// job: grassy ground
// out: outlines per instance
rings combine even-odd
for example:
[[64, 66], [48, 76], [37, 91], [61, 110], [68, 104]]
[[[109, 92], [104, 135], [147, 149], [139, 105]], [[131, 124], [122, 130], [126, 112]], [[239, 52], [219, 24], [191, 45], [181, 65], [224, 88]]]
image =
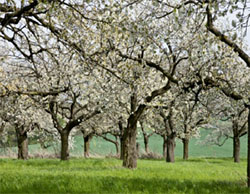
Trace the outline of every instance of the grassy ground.
[[177, 160], [174, 164], [167, 163], [162, 160], [139, 160], [137, 170], [129, 170], [121, 167], [121, 161], [114, 159], [74, 159], [64, 162], [54, 159], [33, 159], [26, 161], [21, 161], [10, 159], [0, 159], [0, 193], [186, 193], [197, 193], [201, 194], [208, 193], [250, 193], [246, 186], [246, 159], [239, 164], [233, 163], [232, 159], [208, 159], [204, 158], [202, 159], [191, 159], [188, 161]]

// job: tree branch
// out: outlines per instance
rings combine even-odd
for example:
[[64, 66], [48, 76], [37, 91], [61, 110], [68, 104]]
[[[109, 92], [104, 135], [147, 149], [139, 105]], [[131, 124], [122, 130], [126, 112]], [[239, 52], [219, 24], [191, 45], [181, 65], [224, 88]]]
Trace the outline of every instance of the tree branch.
[[249, 68], [250, 68], [250, 58], [247, 54], [247, 53], [242, 50], [237, 44], [224, 34], [217, 29], [213, 24], [212, 15], [209, 8], [209, 4], [206, 9], [207, 17], [207, 25], [206, 25], [208, 30], [216, 36], [223, 42], [229, 46], [229, 47], [233, 48], [234, 52], [238, 53], [240, 58], [244, 61]]

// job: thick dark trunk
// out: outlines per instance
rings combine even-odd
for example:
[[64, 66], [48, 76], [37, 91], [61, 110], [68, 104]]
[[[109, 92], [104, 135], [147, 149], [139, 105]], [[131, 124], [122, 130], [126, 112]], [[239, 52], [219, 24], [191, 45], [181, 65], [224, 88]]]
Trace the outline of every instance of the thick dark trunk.
[[28, 158], [28, 139], [27, 132], [23, 132], [18, 129], [16, 129], [17, 142], [18, 146], [18, 159], [27, 160]]
[[163, 139], [163, 157], [166, 158], [167, 156], [167, 138], [164, 134]]
[[124, 131], [122, 123], [122, 117], [120, 117], [120, 121], [118, 123], [120, 134], [120, 159], [123, 160], [123, 154], [124, 156], [123, 147], [123, 139]]
[[137, 166], [137, 157], [136, 140], [136, 129], [137, 123], [138, 122], [134, 121], [133, 117], [132, 117], [128, 119], [128, 126], [124, 133], [123, 140], [123, 167], [130, 168], [136, 168]]
[[90, 142], [93, 136], [94, 135], [88, 134], [90, 135], [87, 135], [83, 137], [84, 139], [84, 156], [85, 158], [89, 158], [90, 154]]
[[248, 189], [250, 186], [250, 104], [248, 107], [248, 150], [247, 165], [247, 175], [248, 185]]
[[171, 135], [172, 136], [168, 136], [167, 139], [167, 156], [166, 161], [169, 162], [174, 163], [175, 161], [174, 155], [175, 145], [175, 136]]
[[236, 136], [233, 138], [233, 152], [234, 162], [239, 163], [240, 161], [240, 138]]
[[148, 153], [149, 153], [149, 145], [148, 147], [149, 141], [149, 137], [144, 135], [144, 140], [145, 152]]
[[123, 149], [124, 151], [123, 142], [123, 137], [120, 137], [120, 159], [123, 160], [124, 156], [124, 152]]
[[68, 160], [69, 156], [69, 141], [68, 143], [69, 136], [69, 132], [65, 131], [62, 131], [60, 135], [61, 135], [61, 160]]
[[182, 138], [183, 146], [183, 158], [184, 160], [188, 160], [189, 148], [189, 139], [185, 138], [183, 140]]

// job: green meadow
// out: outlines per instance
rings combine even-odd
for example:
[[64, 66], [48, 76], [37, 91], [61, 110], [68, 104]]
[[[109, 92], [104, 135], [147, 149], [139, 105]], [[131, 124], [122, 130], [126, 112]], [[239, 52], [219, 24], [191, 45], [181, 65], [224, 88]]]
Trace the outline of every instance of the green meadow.
[[208, 158], [196, 159], [198, 158], [192, 158], [188, 161], [177, 159], [176, 163], [171, 164], [161, 160], [138, 160], [138, 168], [134, 170], [125, 169], [121, 167], [121, 161], [117, 159], [97, 159], [74, 159], [64, 162], [54, 159], [31, 159], [27, 161], [19, 161], [15, 159], [0, 159], [0, 193], [184, 193], [182, 194], [197, 193], [201, 194], [208, 193], [248, 193], [249, 191], [246, 185], [246, 161], [244, 158], [240, 164], [235, 164], [231, 158], [216, 159]]
[[[176, 162], [171, 164], [164, 161], [164, 159], [158, 160], [138, 160], [138, 168], [134, 170], [126, 169], [122, 167], [122, 161], [114, 158], [105, 158], [104, 156], [115, 155], [115, 149], [114, 145], [100, 138], [93, 138], [91, 145], [91, 150], [92, 158], [88, 159], [82, 158], [83, 152], [83, 140], [81, 136], [76, 136], [74, 147], [71, 151], [71, 159], [63, 162], [58, 159], [30, 159], [26, 161], [22, 161], [10, 158], [6, 159], [0, 159], [0, 193], [86, 193], [181, 193], [185, 194], [194, 193], [202, 194], [207, 193], [250, 193], [246, 185], [246, 137], [241, 138], [241, 163], [237, 164], [233, 162], [232, 153], [232, 140], [228, 140], [222, 147], [201, 144], [208, 132], [203, 130], [199, 139], [192, 139], [190, 142], [190, 158], [187, 162], [182, 160], [182, 143], [177, 139], [176, 152]], [[162, 154], [162, 137], [155, 135], [150, 138], [150, 150], [160, 155]], [[30, 153], [39, 153], [41, 148], [37, 145], [29, 145]], [[143, 140], [140, 134], [137, 141], [140, 145], [140, 152], [144, 153]], [[54, 152], [51, 147], [48, 151], [52, 153]], [[13, 153], [17, 148], [13, 148]]]

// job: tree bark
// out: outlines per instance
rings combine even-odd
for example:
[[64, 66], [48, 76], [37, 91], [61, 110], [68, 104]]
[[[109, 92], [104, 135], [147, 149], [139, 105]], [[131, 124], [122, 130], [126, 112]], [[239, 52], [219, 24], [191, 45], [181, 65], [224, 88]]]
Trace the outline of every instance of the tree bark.
[[124, 156], [124, 152], [123, 149], [124, 151], [123, 141], [123, 137], [120, 137], [120, 159], [123, 160]]
[[127, 128], [124, 133], [123, 146], [123, 167], [130, 168], [132, 169], [137, 167], [137, 159], [136, 140], [136, 133], [137, 121], [135, 121], [133, 117], [130, 117], [128, 120], [128, 124]]
[[167, 138], [165, 134], [163, 137], [163, 157], [166, 158], [167, 158]]
[[216, 36], [219, 37], [220, 41], [224, 42], [227, 45], [232, 48], [234, 52], [238, 54], [241, 59], [245, 62], [248, 67], [250, 67], [250, 58], [248, 54], [242, 49], [240, 47], [237, 43], [237, 42], [232, 40], [229, 38], [217, 28], [214, 26], [213, 21], [212, 14], [209, 8], [209, 6], [207, 6], [207, 11], [206, 9], [207, 15], [207, 25], [206, 25], [208, 30]]
[[144, 129], [143, 121], [140, 121], [141, 128], [143, 136], [144, 142], [144, 146], [146, 154], [147, 153], [149, 153], [149, 148], [148, 143], [149, 145], [149, 138], [152, 134], [147, 135], [146, 131]]
[[176, 145], [175, 142], [175, 136], [173, 135], [171, 135], [167, 137], [167, 155], [166, 162], [169, 162], [174, 163], [175, 161], [174, 155], [175, 145]]
[[248, 150], [247, 165], [247, 176], [248, 188], [250, 188], [250, 104], [248, 107]]
[[120, 158], [122, 161], [124, 156], [123, 147], [123, 141], [124, 131], [122, 123], [121, 119], [122, 121], [122, 117], [121, 117], [119, 122], [118, 123], [120, 134]]
[[22, 129], [20, 131], [20, 128], [16, 128], [17, 143], [18, 145], [18, 159], [27, 160], [28, 158], [28, 139], [27, 132]]
[[116, 155], [118, 158], [120, 154], [119, 145], [119, 141], [118, 143], [119, 136], [115, 135], [115, 139], [116, 139], [113, 143], [115, 144], [116, 150]]
[[189, 150], [189, 139], [185, 138], [182, 139], [183, 145], [183, 158], [184, 160], [188, 160]]
[[90, 154], [90, 142], [93, 136], [92, 134], [88, 134], [88, 135], [83, 136], [84, 140], [84, 156], [85, 158], [89, 158]]
[[144, 135], [144, 140], [145, 152], [148, 153], [149, 153], [149, 145], [148, 147], [149, 141], [149, 137], [146, 135]]
[[233, 141], [233, 152], [234, 162], [239, 163], [240, 161], [240, 138], [238, 136], [234, 136]]
[[117, 141], [115, 144], [116, 150], [116, 154], [118, 158], [120, 154], [119, 147], [119, 143]]
[[69, 136], [69, 132], [64, 130], [63, 130], [60, 135], [61, 135], [61, 160], [68, 160], [69, 156], [69, 141], [68, 143]]

